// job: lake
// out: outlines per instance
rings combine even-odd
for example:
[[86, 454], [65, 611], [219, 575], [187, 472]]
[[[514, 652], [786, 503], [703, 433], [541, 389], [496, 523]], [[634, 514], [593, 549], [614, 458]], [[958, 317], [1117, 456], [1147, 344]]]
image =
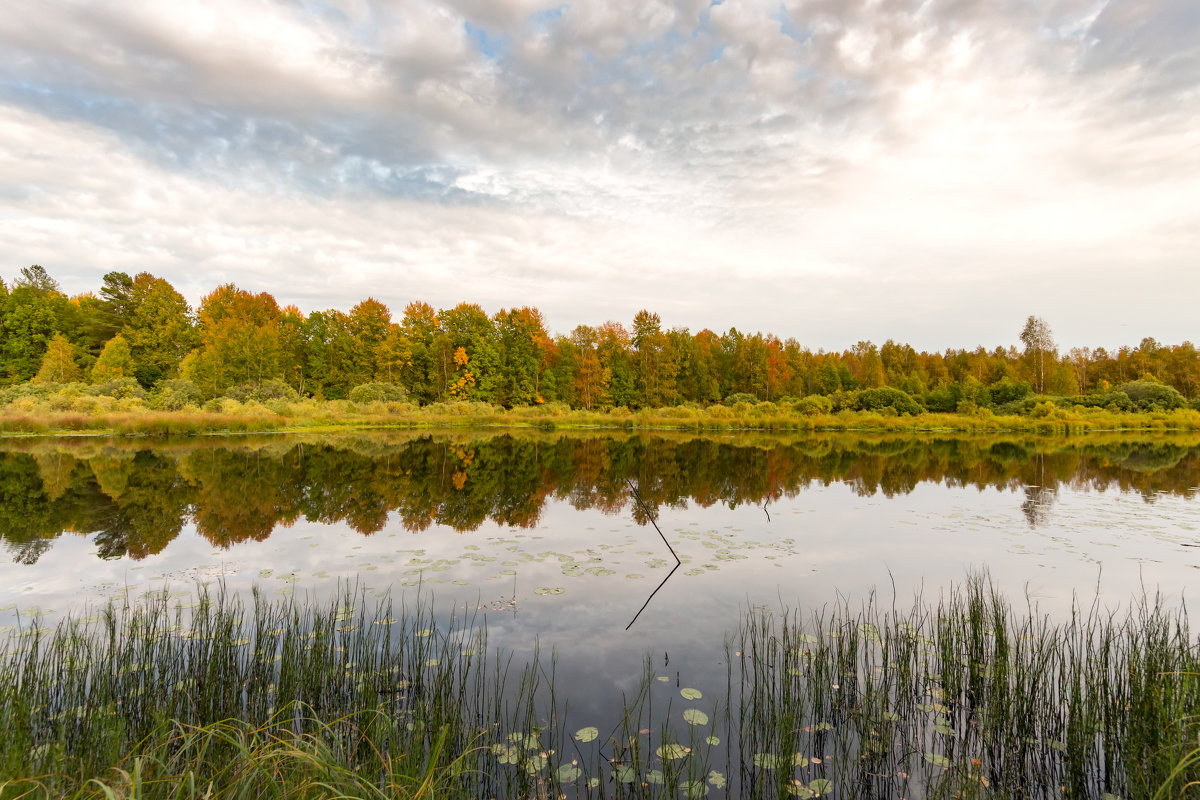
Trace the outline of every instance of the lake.
[[179, 441], [91, 437], [5, 440], [0, 448], [0, 633], [72, 613], [86, 617], [109, 601], [171, 593], [185, 604], [204, 585], [279, 598], [328, 597], [346, 589], [431, 607], [438, 619], [486, 623], [488, 645], [524, 658], [554, 652], [557, 685], [570, 699], [571, 725], [608, 724], [623, 694], [632, 692], [650, 669], [665, 685], [723, 692], [728, 678], [727, 638], [749, 610], [817, 610], [840, 604], [912, 607], [915, 597], [932, 602], [973, 575], [985, 575], [1019, 608], [1027, 602], [1055, 618], [1069, 617], [1072, 605], [1117, 610], [1148, 593], [1184, 603], [1200, 562], [1200, 438], [1112, 434], [1057, 438], [854, 435], [711, 435], [463, 431], [204, 437]]

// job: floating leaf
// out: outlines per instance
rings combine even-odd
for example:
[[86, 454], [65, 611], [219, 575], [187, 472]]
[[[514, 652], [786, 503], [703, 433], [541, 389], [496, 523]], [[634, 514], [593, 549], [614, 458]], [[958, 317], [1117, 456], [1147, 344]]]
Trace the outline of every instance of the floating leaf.
[[537, 587], [534, 591], [535, 594], [544, 596], [549, 595], [558, 595], [565, 592], [565, 588], [561, 587]]
[[651, 784], [661, 785], [665, 782], [663, 773], [659, 770], [650, 770], [646, 775], [646, 781]]
[[689, 752], [688, 748], [676, 743], [670, 743], [660, 746], [656, 751], [656, 755], [663, 760], [673, 760], [685, 758]]
[[681, 696], [686, 699], [691, 700], [702, 699], [702, 694], [699, 690], [692, 688], [683, 688], [680, 692]]
[[600, 783], [600, 778], [592, 778], [587, 781], [587, 789], [597, 789]]
[[708, 789], [704, 781], [683, 781], [680, 785], [680, 789], [685, 796], [693, 800], [702, 797], [707, 793]]
[[952, 765], [948, 758], [943, 755], [930, 752], [924, 754], [924, 759], [932, 765], [948, 768]]
[[939, 723], [933, 726], [933, 730], [938, 733], [949, 736], [953, 736], [955, 732], [953, 728], [948, 725]]
[[817, 637], [810, 634], [801, 633], [795, 636], [796, 640], [802, 643], [813, 644], [819, 643], [819, 639]]
[[827, 721], [823, 721], [813, 726], [813, 730], [818, 732], [825, 731], [829, 731], [833, 729], [833, 725]]
[[715, 770], [709, 772], [707, 779], [710, 784], [719, 789], [724, 787], [726, 784], [726, 780], [723, 774]]
[[535, 754], [526, 758], [524, 764], [527, 772], [532, 775], [546, 767], [548, 762], [548, 758], [540, 754]]
[[777, 768], [780, 760], [774, 754], [768, 753], [757, 753], [753, 755], [753, 761], [754, 765], [763, 769], [773, 770]]
[[683, 712], [683, 717], [686, 722], [691, 725], [707, 725], [709, 722], [709, 716], [701, 710], [692, 708], [694, 709], [688, 709]]
[[809, 765], [809, 759], [801, 753], [795, 753], [793, 761], [795, 767], [804, 768]]
[[718, 746], [720, 743], [720, 739], [715, 736], [710, 736], [705, 739], [706, 743], [712, 746]]
[[795, 797], [804, 798], [811, 798], [816, 795], [811, 789], [798, 781], [795, 781], [786, 787], [789, 794]]
[[594, 741], [598, 736], [598, 729], [594, 725], [577, 730], [574, 736], [576, 740], [584, 743]]
[[614, 779], [620, 783], [632, 783], [637, 777], [635, 769], [630, 765], [620, 765], [615, 767], [614, 772]]
[[573, 783], [583, 774], [579, 768], [571, 764], [564, 764], [559, 767], [556, 774], [559, 783]]
[[808, 788], [816, 795], [830, 794], [833, 790], [833, 785], [830, 780], [823, 778], [816, 778], [808, 784]]

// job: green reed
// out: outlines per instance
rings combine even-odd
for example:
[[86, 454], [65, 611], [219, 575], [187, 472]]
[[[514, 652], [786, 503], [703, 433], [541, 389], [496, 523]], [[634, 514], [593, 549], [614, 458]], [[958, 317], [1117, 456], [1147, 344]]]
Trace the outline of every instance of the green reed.
[[1004, 797], [1125, 798], [1190, 796], [1200, 779], [1200, 648], [1188, 632], [1185, 612], [1166, 609], [1161, 598], [1143, 600], [1123, 615], [1076, 608], [1068, 621], [1054, 623], [1031, 607], [1018, 614], [981, 578], [931, 604], [916, 602], [911, 610], [882, 609], [872, 601], [856, 612], [843, 605], [834, 613], [801, 621], [789, 614], [751, 614], [735, 642], [740, 740], [744, 796], [814, 796], [818, 791], [841, 797]]
[[1168, 608], [1160, 598], [1146, 599], [1119, 615], [1092, 606], [1057, 622], [1029, 607], [1017, 612], [983, 579], [972, 579], [931, 603], [918, 598], [907, 610], [880, 606], [873, 597], [857, 609], [844, 603], [815, 613], [752, 611], [727, 641], [727, 685], [705, 688], [707, 725], [682, 725], [677, 690], [664, 693], [648, 662], [638, 690], [617, 700], [606, 728], [585, 733], [570, 721], [570, 699], [555, 683], [555, 659], [536, 653], [525, 666], [489, 649], [481, 619], [437, 621], [429, 610], [371, 601], [353, 589], [327, 601], [241, 599], [218, 590], [184, 607], [159, 597], [141, 604], [111, 605], [93, 621], [67, 619], [52, 630], [25, 626], [0, 653], [0, 797], [193, 798], [211, 797], [522, 798], [796, 797], [1095, 798], [1186, 798], [1200, 786], [1200, 654], [1182, 609]]

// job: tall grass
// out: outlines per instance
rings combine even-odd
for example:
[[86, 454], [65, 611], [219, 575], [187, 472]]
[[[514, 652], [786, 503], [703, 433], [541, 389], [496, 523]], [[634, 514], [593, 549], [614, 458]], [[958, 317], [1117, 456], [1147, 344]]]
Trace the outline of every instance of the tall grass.
[[67, 620], [52, 630], [24, 628], [0, 655], [0, 797], [375, 797], [404, 798], [715, 797], [1178, 798], [1192, 796], [1200, 782], [1200, 654], [1183, 611], [1149, 598], [1120, 615], [1089, 607], [1060, 622], [1010, 605], [982, 579], [973, 579], [932, 603], [917, 599], [910, 608], [839, 605], [813, 613], [752, 611], [727, 640], [728, 683], [704, 689], [708, 726], [681, 724], [676, 691], [656, 681], [649, 665], [636, 692], [613, 700], [611, 718], [589, 736], [570, 715], [570, 687], [556, 686], [554, 657], [537, 656], [521, 667], [487, 648], [485, 627], [476, 619], [437, 624], [428, 611], [372, 602], [351, 590], [326, 603], [254, 599], [248, 608], [236, 597], [202, 594], [193, 608], [169, 606], [165, 598], [134, 606], [109, 607], [96, 621]]

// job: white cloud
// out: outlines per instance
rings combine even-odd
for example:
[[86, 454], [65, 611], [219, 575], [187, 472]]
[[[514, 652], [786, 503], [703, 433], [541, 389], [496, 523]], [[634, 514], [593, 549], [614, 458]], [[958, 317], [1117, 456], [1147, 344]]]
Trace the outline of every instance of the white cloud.
[[[347, 307], [370, 293], [398, 309], [414, 297], [447, 306], [468, 298], [488, 307], [537, 304], [558, 331], [655, 307], [669, 324], [768, 330], [822, 347], [893, 336], [927, 347], [1001, 343], [1027, 313], [1071, 316], [1072, 343], [1115, 345], [1109, 321], [1118, 312], [1164, 342], [1193, 336], [1184, 298], [1197, 292], [1200, 95], [1200, 17], [1186, 1], [1066, 0], [1038, 7], [986, 2], [795, 0], [785, 2], [552, 4], [527, 0], [304, 3], [224, 0], [206, 4], [23, 2], [0, 25], [0, 243], [16, 263], [40, 261], [73, 290], [94, 289], [107, 269], [149, 269], [175, 281], [193, 300], [227, 279], [310, 308]], [[1088, 275], [1089, 312], [1064, 299]], [[1029, 308], [1043, 293], [1058, 305]], [[1134, 264], [1140, 279], [1118, 280]]]

